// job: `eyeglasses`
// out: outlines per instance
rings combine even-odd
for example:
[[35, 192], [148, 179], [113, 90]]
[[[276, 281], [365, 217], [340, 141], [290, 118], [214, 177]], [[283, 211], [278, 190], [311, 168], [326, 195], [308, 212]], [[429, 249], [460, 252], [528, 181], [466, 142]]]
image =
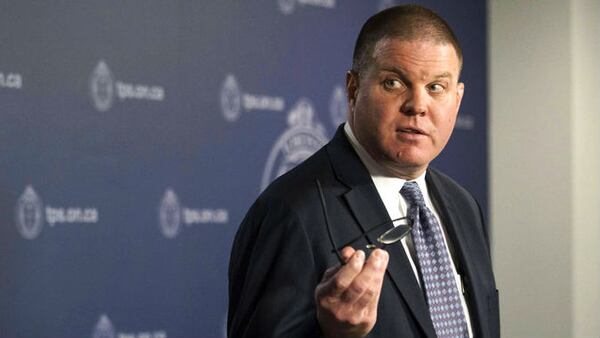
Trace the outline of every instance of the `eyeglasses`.
[[345, 264], [340, 251], [343, 248], [356, 242], [375, 230], [385, 225], [393, 224], [398, 221], [407, 220], [407, 224], [399, 224], [381, 234], [376, 240], [381, 245], [371, 244], [366, 245], [366, 249], [384, 248], [387, 245], [393, 244], [399, 241], [409, 233], [411, 229], [407, 217], [402, 217], [380, 223], [375, 225], [359, 236], [351, 240], [338, 248], [335, 243], [329, 222], [328, 212], [322, 188], [319, 180], [315, 179], [324, 215], [326, 226], [331, 244], [333, 248], [332, 252], [335, 252], [341, 264]]

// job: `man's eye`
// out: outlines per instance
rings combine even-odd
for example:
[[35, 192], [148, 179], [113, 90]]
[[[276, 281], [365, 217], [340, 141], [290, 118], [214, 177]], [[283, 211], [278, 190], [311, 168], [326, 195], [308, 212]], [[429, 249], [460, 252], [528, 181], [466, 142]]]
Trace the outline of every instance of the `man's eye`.
[[386, 79], [384, 82], [384, 87], [387, 89], [397, 89], [402, 88], [402, 84], [399, 80], [395, 79]]
[[444, 91], [445, 89], [445, 87], [443, 85], [436, 83], [429, 85], [429, 91], [433, 92], [434, 93], [440, 93]]

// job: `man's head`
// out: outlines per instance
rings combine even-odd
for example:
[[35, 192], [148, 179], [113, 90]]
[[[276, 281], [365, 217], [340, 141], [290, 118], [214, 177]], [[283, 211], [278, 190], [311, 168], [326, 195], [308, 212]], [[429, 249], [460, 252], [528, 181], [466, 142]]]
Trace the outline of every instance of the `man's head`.
[[438, 15], [422, 7], [409, 5], [390, 8], [375, 15], [367, 21], [360, 32], [355, 49], [352, 70], [348, 72], [346, 81], [349, 104], [349, 122], [356, 137], [373, 158], [391, 174], [408, 179], [415, 178], [424, 172], [428, 165], [441, 151], [448, 141], [453, 129], [465, 86], [458, 81], [462, 63], [462, 54], [457, 41], [449, 27]]
[[406, 41], [416, 40], [429, 41], [441, 44], [448, 44], [453, 45], [462, 68], [462, 50], [455, 35], [450, 27], [442, 18], [432, 11], [424, 7], [417, 5], [401, 5], [389, 8], [374, 15], [367, 20], [360, 31], [355, 44], [352, 63], [352, 71], [359, 73], [366, 66], [373, 61], [372, 56], [376, 43], [385, 38], [395, 38]]

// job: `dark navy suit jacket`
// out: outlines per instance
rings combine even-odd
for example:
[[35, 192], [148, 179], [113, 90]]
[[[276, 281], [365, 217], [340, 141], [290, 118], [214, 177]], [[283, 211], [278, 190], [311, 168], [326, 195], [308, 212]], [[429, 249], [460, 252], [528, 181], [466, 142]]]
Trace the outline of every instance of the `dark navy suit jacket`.
[[[372, 226], [389, 220], [388, 214], [365, 167], [360, 160], [340, 127], [332, 140], [310, 158], [274, 182], [265, 190], [251, 207], [237, 232], [231, 253], [229, 273], [228, 337], [320, 337], [320, 331], [316, 317], [314, 290], [328, 267], [338, 264], [338, 258], [332, 251], [315, 180], [319, 179], [322, 184], [333, 234], [339, 246], [359, 236]], [[498, 295], [492, 270], [487, 236], [479, 206], [470, 194], [447, 176], [431, 168], [427, 170], [426, 179], [430, 196], [444, 224], [457, 269], [464, 279], [465, 293], [475, 337], [500, 337]], [[367, 337], [436, 337], [425, 299], [402, 245], [398, 243], [387, 247], [390, 258], [379, 301], [377, 323]], [[353, 246], [358, 249], [375, 240], [378, 234], [370, 234]]]

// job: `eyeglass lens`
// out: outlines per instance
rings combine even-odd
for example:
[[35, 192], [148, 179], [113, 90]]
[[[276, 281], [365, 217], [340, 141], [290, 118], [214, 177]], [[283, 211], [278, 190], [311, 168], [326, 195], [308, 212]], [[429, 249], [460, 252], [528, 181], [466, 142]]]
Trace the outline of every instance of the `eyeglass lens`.
[[[383, 234], [376, 239], [376, 241], [384, 246], [387, 245], [393, 244], [399, 241], [403, 238], [410, 232], [411, 228], [407, 225], [398, 225], [383, 233]], [[369, 249], [373, 249], [377, 248], [377, 244], [370, 244], [366, 246]]]

